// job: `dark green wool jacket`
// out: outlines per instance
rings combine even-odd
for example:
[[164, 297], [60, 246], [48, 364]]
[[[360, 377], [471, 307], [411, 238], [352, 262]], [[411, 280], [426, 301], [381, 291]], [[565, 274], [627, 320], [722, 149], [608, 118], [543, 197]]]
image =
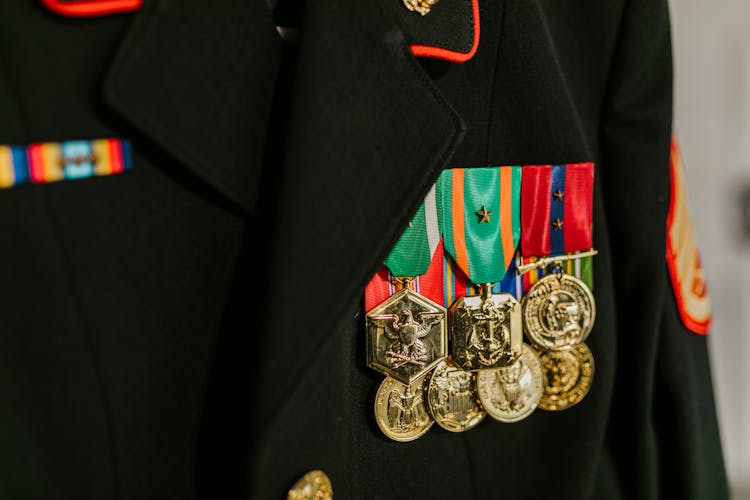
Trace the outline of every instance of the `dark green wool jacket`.
[[[35, 0], [0, 1], [0, 145], [112, 137], [132, 141], [132, 170], [122, 175], [0, 189], [0, 374], [0, 500], [282, 499], [299, 475], [318, 468], [330, 475], [337, 499], [658, 499], [721, 499], [727, 494], [704, 337], [689, 332], [680, 320], [665, 261], [672, 103], [671, 50], [667, 0], [479, 0], [481, 36], [476, 54], [464, 63], [415, 57], [408, 46], [418, 40], [465, 49], [474, 36], [471, 23], [444, 13], [468, 8], [469, 0], [441, 0], [425, 18], [407, 11], [399, 0], [310, 0], [295, 11], [302, 28], [297, 45], [283, 44], [265, 0], [146, 0], [138, 12], [77, 19], [54, 14]], [[594, 217], [596, 324], [587, 342], [598, 366], [591, 392], [579, 405], [563, 412], [537, 412], [515, 425], [487, 420], [470, 432], [455, 435], [436, 428], [412, 443], [392, 443], [380, 433], [372, 416], [373, 395], [382, 377], [366, 368], [362, 292], [442, 169], [453, 167], [596, 162]]]

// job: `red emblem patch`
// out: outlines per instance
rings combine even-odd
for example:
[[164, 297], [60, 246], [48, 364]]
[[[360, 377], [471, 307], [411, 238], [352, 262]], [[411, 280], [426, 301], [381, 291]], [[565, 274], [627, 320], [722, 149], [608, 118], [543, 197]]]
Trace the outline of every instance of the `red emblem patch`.
[[668, 227], [666, 256], [674, 292], [681, 318], [686, 327], [697, 334], [705, 335], [710, 328], [712, 312], [699, 253], [689, 212], [682, 159], [676, 142], [673, 138], [671, 150], [670, 172], [671, 186], [671, 197], [667, 223]]

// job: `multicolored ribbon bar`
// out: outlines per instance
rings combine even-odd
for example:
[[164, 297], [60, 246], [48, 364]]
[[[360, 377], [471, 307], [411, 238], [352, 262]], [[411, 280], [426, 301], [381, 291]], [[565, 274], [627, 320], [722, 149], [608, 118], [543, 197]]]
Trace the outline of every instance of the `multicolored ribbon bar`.
[[521, 167], [513, 166], [484, 168], [458, 168], [444, 171], [438, 182], [438, 191], [441, 202], [441, 224], [446, 252], [452, 256], [455, 262], [473, 284], [501, 283], [513, 258], [521, 232], [520, 215]]
[[[562, 271], [566, 274], [574, 276], [584, 282], [590, 290], [594, 290], [593, 275], [593, 256], [586, 257], [568, 260], [562, 262]], [[548, 269], [536, 268], [526, 273], [521, 277], [522, 281], [522, 293], [528, 290], [538, 281], [552, 271], [551, 265]], [[537, 261], [536, 257], [523, 258], [523, 264], [529, 263]]]
[[523, 170], [521, 218], [522, 233], [521, 244], [522, 255], [530, 257], [535, 256], [557, 255], [591, 249], [593, 245], [592, 238], [592, 220], [594, 163], [578, 163], [564, 165], [541, 165], [525, 166]]
[[8, 188], [28, 183], [46, 183], [100, 176], [118, 174], [131, 169], [131, 150], [129, 141], [117, 139], [96, 139], [59, 142], [37, 143], [26, 146], [0, 145], [0, 188]]
[[[531, 286], [552, 270], [535, 269], [520, 276], [516, 270], [519, 265], [536, 261], [536, 257], [573, 253], [592, 249], [593, 162], [562, 165], [542, 165], [477, 168], [457, 168], [444, 171], [386, 262], [391, 270], [384, 266], [372, 279], [365, 292], [365, 309], [369, 310], [399, 290], [400, 285], [393, 276], [410, 276], [409, 270], [428, 268], [413, 281], [415, 290], [434, 301], [448, 307], [461, 297], [477, 295], [478, 291], [474, 284], [493, 283], [492, 294], [509, 293], [520, 299]], [[564, 261], [562, 271], [581, 280], [593, 290], [593, 261], [591, 256]], [[525, 256], [522, 261], [516, 250], [520, 240]], [[436, 211], [438, 220], [437, 228], [434, 221]], [[435, 243], [442, 233], [440, 244]]]

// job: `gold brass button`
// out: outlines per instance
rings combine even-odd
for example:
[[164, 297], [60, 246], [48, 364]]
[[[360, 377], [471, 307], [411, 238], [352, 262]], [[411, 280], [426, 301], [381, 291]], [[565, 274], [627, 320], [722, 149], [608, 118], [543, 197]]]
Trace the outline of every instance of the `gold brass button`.
[[287, 500], [332, 500], [333, 496], [332, 483], [326, 474], [320, 470], [313, 470], [301, 477], [288, 492]]

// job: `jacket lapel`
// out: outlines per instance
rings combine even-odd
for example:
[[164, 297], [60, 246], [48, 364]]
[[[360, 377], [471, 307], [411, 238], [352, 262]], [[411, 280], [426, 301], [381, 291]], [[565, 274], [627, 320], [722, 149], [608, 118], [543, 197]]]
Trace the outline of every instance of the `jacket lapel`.
[[[264, 173], [263, 190], [259, 180], [269, 152], [264, 151], [283, 48], [265, 1], [228, 0], [212, 4], [210, 17], [200, 2], [157, 0], [144, 3], [120, 49], [104, 87], [105, 101], [113, 110], [205, 184], [254, 217], [261, 229], [248, 236], [261, 255], [256, 259], [268, 280], [267, 302], [261, 306], [262, 328], [254, 332], [256, 351], [246, 355], [256, 365], [253, 400], [266, 402], [254, 414], [253, 428], [260, 433], [321, 345], [359, 299], [369, 277], [374, 273], [464, 136], [465, 124], [419, 65], [393, 11], [381, 2], [318, 0], [308, 2], [296, 66], [285, 141], [286, 146], [270, 153], [284, 160]], [[295, 355], [287, 355], [292, 342]]]
[[210, 4], [210, 10], [201, 2], [178, 0], [155, 0], [144, 2], [120, 48], [104, 85], [104, 100], [123, 118], [143, 133], [143, 137], [186, 166], [192, 174], [247, 212], [254, 212], [259, 187], [267, 128], [281, 51], [281, 41], [276, 34], [269, 10], [264, 1], [224, 0]]
[[263, 428], [327, 338], [335, 335], [339, 321], [351, 321], [350, 310], [360, 300], [367, 281], [379, 266], [461, 140], [465, 129], [461, 119], [439, 92], [411, 54], [404, 34], [385, 10], [382, 2], [343, 2], [332, 0], [318, 0], [308, 3], [290, 115], [287, 153], [280, 176], [280, 188], [273, 213], [266, 214], [273, 220], [268, 297], [260, 352], [270, 354], [256, 356], [260, 379], [257, 400], [266, 402], [258, 411], [255, 429]]

